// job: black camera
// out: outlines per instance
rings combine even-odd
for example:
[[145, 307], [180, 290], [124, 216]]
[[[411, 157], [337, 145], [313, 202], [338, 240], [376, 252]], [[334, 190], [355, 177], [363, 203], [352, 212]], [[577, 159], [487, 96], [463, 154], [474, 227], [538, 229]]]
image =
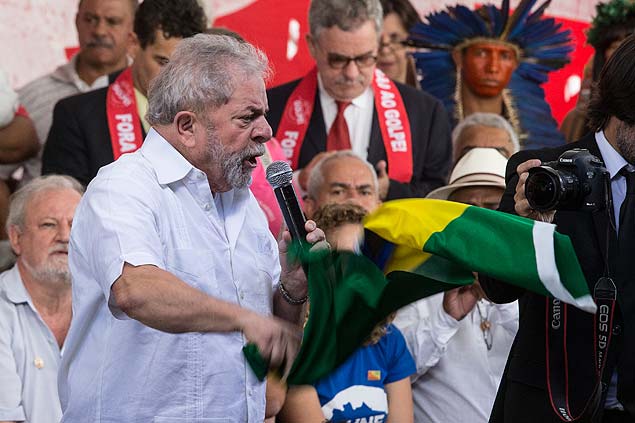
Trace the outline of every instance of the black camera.
[[591, 211], [600, 210], [607, 207], [609, 175], [602, 161], [584, 149], [573, 149], [564, 152], [556, 161], [543, 163], [541, 166], [530, 169], [525, 185], [525, 194], [531, 207], [536, 211], [565, 210], [586, 210]]

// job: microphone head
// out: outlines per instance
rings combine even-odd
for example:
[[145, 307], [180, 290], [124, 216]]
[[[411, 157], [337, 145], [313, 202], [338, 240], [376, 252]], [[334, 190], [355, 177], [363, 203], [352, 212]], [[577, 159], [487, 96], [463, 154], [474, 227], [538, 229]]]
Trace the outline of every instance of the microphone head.
[[293, 173], [291, 167], [287, 162], [283, 161], [274, 161], [267, 167], [266, 172], [266, 178], [270, 185], [275, 189], [280, 187], [291, 183], [293, 177]]

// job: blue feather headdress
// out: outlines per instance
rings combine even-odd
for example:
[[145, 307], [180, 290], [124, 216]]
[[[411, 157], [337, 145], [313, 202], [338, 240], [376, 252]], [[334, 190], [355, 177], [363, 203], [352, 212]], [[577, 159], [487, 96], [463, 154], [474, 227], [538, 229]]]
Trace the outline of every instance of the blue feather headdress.
[[561, 24], [557, 24], [553, 18], [546, 18], [542, 16], [550, 1], [546, 1], [532, 12], [537, 0], [522, 0], [510, 16], [510, 0], [503, 0], [500, 8], [490, 4], [481, 7], [475, 11], [460, 5], [450, 7], [445, 11], [433, 13], [426, 17], [427, 23], [418, 23], [411, 31], [410, 44], [427, 50], [414, 53], [416, 65], [423, 78], [421, 84], [423, 89], [441, 100], [455, 123], [462, 118], [457, 102], [457, 70], [451, 55], [454, 49], [462, 49], [471, 43], [485, 40], [505, 43], [516, 50], [519, 63], [503, 96], [507, 118], [518, 133], [523, 149], [549, 147], [565, 143], [558, 129], [541, 86], [547, 80], [548, 73], [562, 67], [569, 62], [569, 55], [573, 50], [569, 30], [561, 30]]

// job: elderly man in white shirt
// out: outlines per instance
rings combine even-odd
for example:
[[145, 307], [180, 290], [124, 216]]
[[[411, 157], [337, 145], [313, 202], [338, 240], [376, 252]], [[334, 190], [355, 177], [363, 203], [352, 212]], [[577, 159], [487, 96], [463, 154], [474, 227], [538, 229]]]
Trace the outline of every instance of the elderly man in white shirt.
[[71, 319], [71, 282], [67, 257], [69, 235], [74, 212], [84, 188], [70, 176], [50, 175], [32, 180], [13, 195], [7, 222], [7, 226], [11, 247], [18, 257], [15, 266], [0, 275], [0, 422], [23, 422], [27, 423], [58, 422], [61, 416], [57, 387], [57, 372]]
[[[307, 290], [306, 278], [300, 266], [287, 264], [286, 253], [290, 235], [286, 232], [278, 248], [268, 228], [266, 219], [248, 187], [257, 156], [261, 155], [272, 132], [264, 116], [268, 108], [264, 80], [268, 74], [267, 57], [252, 46], [227, 37], [201, 34], [181, 42], [150, 88], [147, 120], [153, 125], [141, 149], [100, 170], [79, 206], [71, 235], [70, 264], [74, 280], [74, 316], [59, 377], [64, 422], [200, 422], [217, 421], [263, 422], [265, 409], [265, 383], [256, 379], [241, 351], [247, 342], [255, 343], [270, 366], [288, 370], [298, 348]], [[307, 221], [308, 243], [324, 240], [323, 232]]]

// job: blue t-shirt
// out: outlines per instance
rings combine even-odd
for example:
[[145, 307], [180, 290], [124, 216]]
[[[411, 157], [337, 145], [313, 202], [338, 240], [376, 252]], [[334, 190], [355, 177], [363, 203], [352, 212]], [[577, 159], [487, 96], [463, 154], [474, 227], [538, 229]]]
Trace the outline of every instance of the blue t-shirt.
[[388, 409], [386, 393], [384, 389], [385, 385], [406, 378], [416, 371], [415, 363], [407, 348], [403, 335], [395, 326], [389, 325], [386, 334], [375, 344], [359, 348], [340, 366], [331, 374], [319, 380], [315, 385], [323, 412], [326, 418], [333, 422], [368, 423], [380, 423], [386, 420]]

